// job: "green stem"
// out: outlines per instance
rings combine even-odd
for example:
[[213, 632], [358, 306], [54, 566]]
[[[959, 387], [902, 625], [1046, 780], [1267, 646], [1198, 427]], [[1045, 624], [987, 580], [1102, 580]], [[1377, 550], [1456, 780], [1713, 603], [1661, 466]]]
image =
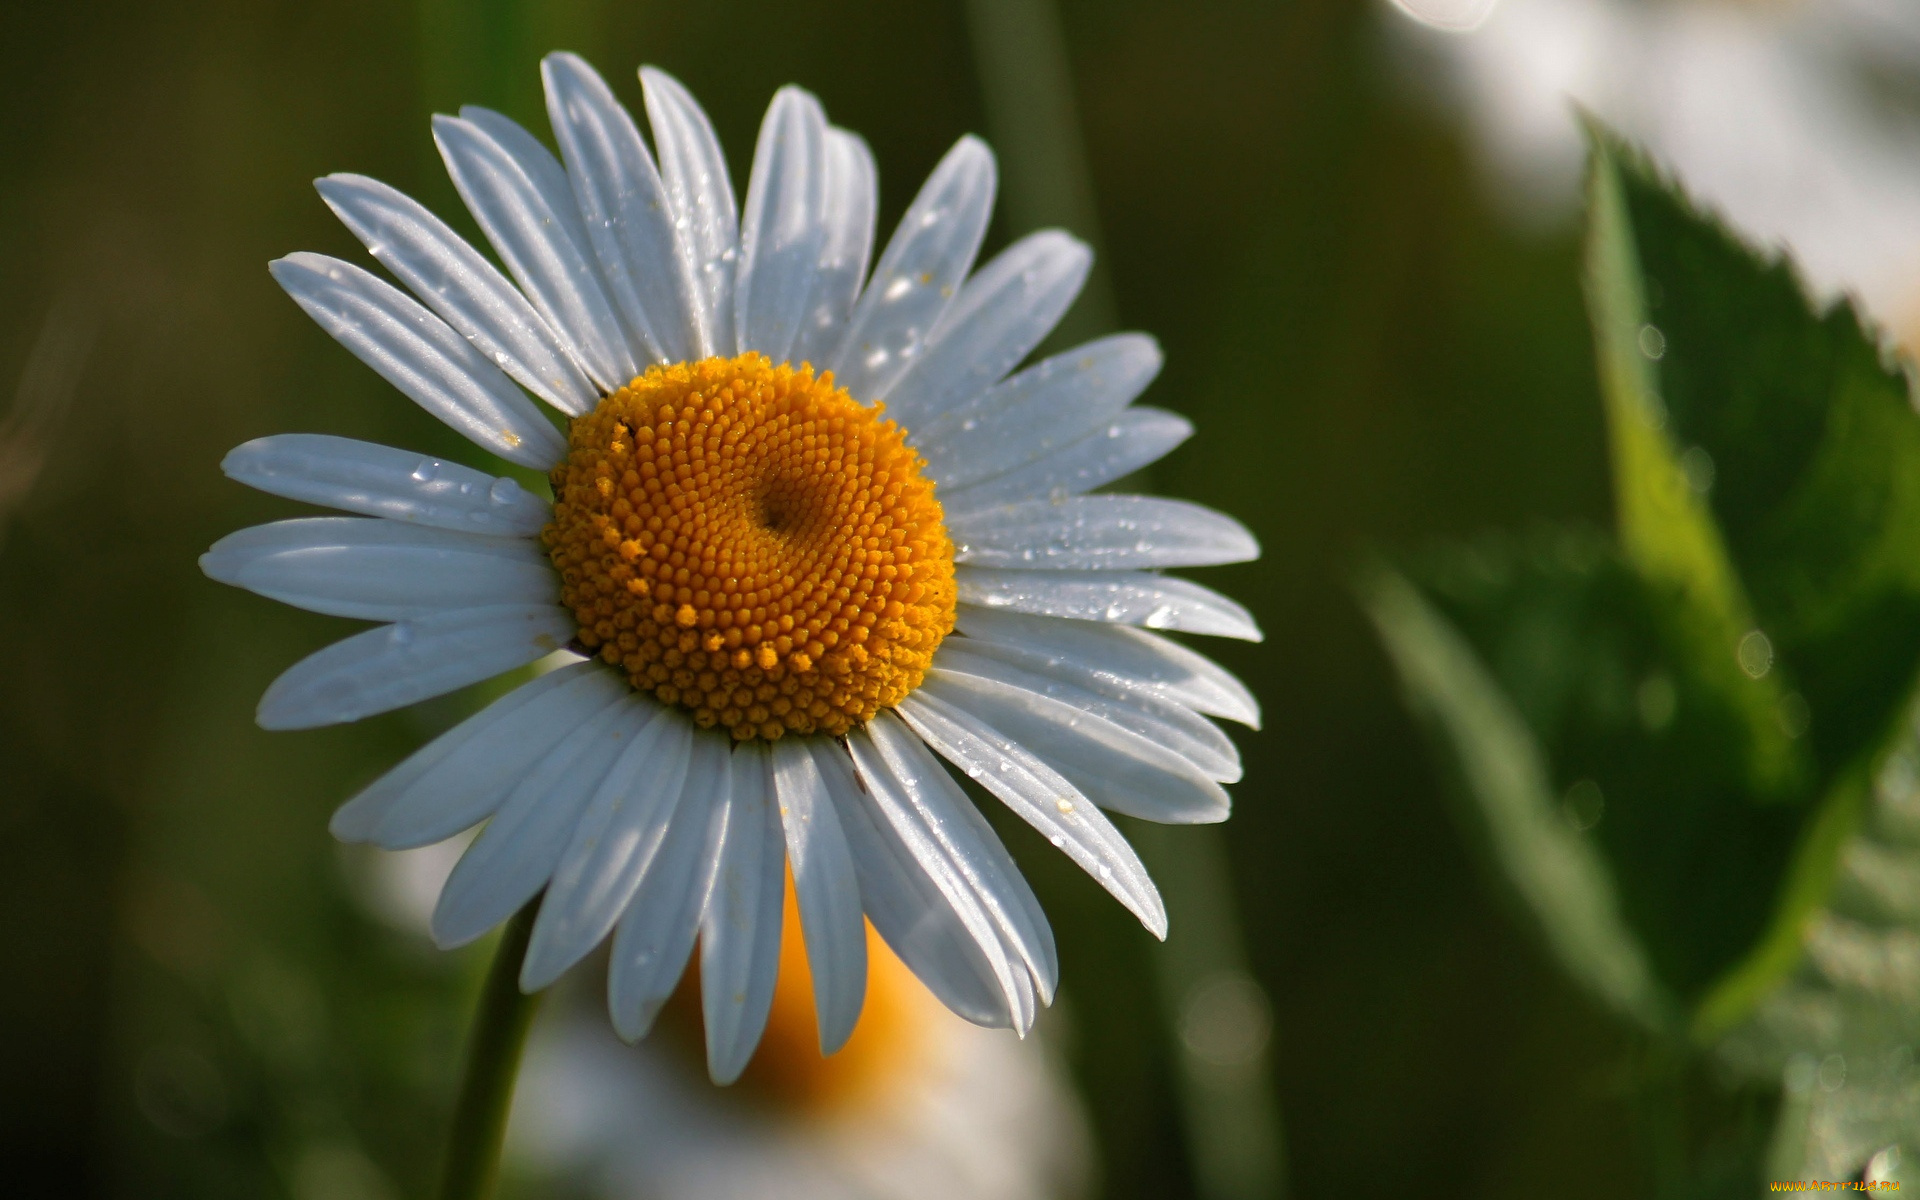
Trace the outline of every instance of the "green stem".
[[517, 983], [538, 906], [538, 898], [525, 906], [506, 924], [484, 983], [470, 1035], [465, 1070], [454, 1111], [441, 1193], [442, 1200], [485, 1200], [493, 1192], [516, 1077], [527, 1033], [541, 996], [524, 994]]

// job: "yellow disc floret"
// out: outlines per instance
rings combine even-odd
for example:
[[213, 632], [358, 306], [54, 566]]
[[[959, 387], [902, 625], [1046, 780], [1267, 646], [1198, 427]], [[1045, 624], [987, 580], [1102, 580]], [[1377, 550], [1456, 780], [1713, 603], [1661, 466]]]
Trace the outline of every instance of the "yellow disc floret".
[[776, 738], [787, 732], [843, 734], [915, 689], [955, 619], [954, 553], [932, 485], [898, 426], [834, 386], [832, 377], [748, 355], [652, 368], [572, 424], [568, 459], [553, 470], [554, 518], [543, 534], [585, 647], [624, 671], [635, 688], [689, 710], [701, 726], [723, 725], [737, 738]]

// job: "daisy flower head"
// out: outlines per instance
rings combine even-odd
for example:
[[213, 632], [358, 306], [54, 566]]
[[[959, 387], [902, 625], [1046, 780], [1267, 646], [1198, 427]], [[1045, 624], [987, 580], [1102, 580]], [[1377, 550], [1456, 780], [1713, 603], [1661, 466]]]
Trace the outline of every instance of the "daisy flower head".
[[645, 1034], [698, 946], [709, 1072], [722, 1083], [739, 1075], [762, 1035], [778, 968], [786, 877], [794, 882], [824, 1052], [846, 1041], [865, 996], [867, 921], [940, 1000], [969, 1021], [1026, 1030], [1057, 984], [1056, 947], [1033, 892], [948, 765], [1009, 805], [1162, 937], [1166, 914], [1148, 873], [1102, 809], [1178, 824], [1224, 820], [1239, 756], [1209, 716], [1257, 723], [1258, 705], [1231, 674], [1151, 629], [1259, 637], [1244, 608], [1160, 569], [1250, 560], [1258, 546], [1236, 521], [1187, 502], [1092, 491], [1155, 460], [1192, 432], [1178, 415], [1131, 405], [1161, 365], [1151, 338], [1120, 334], [1018, 369], [1074, 300], [1091, 262], [1087, 246], [1056, 230], [1032, 234], [972, 271], [996, 189], [994, 159], [982, 141], [963, 137], [938, 165], [871, 267], [878, 180], [868, 148], [797, 87], [778, 92], [761, 128], [742, 205], [707, 116], [671, 76], [641, 70], [652, 148], [603, 80], [577, 56], [554, 53], [541, 66], [558, 157], [521, 126], [483, 108], [435, 118], [433, 133], [454, 183], [505, 272], [415, 201], [371, 178], [338, 174], [317, 182], [324, 199], [406, 291], [349, 262], [302, 252], [273, 263], [274, 278], [329, 333], [414, 401], [497, 457], [548, 474], [552, 502], [503, 477], [398, 449], [323, 435], [273, 435], [236, 448], [223, 470], [261, 490], [359, 515], [286, 520], [229, 535], [201, 559], [209, 576], [306, 609], [380, 623], [296, 663], [267, 689], [257, 715], [266, 729], [313, 728], [389, 711], [552, 657], [567, 658], [430, 743], [339, 809], [336, 836], [395, 849], [429, 845], [483, 824], [440, 893], [431, 928], [442, 946], [471, 942], [540, 896], [520, 986], [540, 989], [611, 936], [608, 1008], [625, 1038]]

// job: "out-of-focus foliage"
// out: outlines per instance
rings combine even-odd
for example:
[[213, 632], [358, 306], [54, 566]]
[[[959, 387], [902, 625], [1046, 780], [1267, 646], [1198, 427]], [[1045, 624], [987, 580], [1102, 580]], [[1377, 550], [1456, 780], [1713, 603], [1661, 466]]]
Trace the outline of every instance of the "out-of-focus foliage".
[[[1848, 305], [1813, 311], [1787, 265], [1752, 252], [1606, 131], [1595, 128], [1589, 186], [1588, 297], [1612, 454], [1617, 538], [1562, 528], [1435, 551], [1398, 573], [1380, 566], [1365, 584], [1374, 617], [1495, 861], [1570, 972], [1655, 1037], [1661, 1056], [1711, 1050], [1751, 1019], [1800, 961], [1810, 928], [1834, 939], [1829, 903], [1844, 850], [1856, 866], [1867, 843], [1850, 843], [1878, 773], [1905, 735], [1920, 659], [1920, 418], [1909, 403], [1908, 379]], [[1746, 1185], [1697, 1145], [1687, 1187], [1750, 1187], [1762, 1177], [1757, 1153], [1746, 1165]], [[1676, 1176], [1656, 1162], [1664, 1187]]]

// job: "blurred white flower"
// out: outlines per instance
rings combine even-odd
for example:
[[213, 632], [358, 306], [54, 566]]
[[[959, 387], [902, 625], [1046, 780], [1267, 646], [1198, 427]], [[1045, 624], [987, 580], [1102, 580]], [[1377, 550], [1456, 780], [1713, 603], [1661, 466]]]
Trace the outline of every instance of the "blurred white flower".
[[[660, 1018], [665, 1036], [625, 1045], [599, 1014], [590, 987], [563, 989], [535, 1024], [520, 1074], [506, 1149], [511, 1171], [604, 1200], [701, 1200], [777, 1196], [784, 1200], [1073, 1200], [1089, 1191], [1091, 1152], [1087, 1122], [1043, 1026], [1022, 1040], [1005, 1038], [951, 1014], [867, 926], [868, 975], [862, 1014], [846, 1044], [830, 1057], [819, 1052], [810, 972], [789, 885], [778, 972], [766, 1031], [738, 1086], [716, 1087], [702, 1067], [698, 979], [691, 975]], [[435, 899], [471, 838], [464, 836], [411, 851], [376, 853], [345, 847], [348, 883], [369, 913], [426, 941]]]
[[862, 1017], [847, 1045], [830, 1058], [820, 1055], [805, 957], [791, 931], [784, 938], [780, 977], [766, 1034], [739, 1085], [727, 1090], [711, 1084], [700, 1064], [698, 1007], [687, 989], [662, 1019], [674, 1036], [624, 1045], [584, 995], [555, 1008], [533, 1034], [516, 1097], [507, 1145], [511, 1168], [536, 1179], [575, 1187], [600, 1200], [722, 1200], [776, 1196], [784, 1200], [1061, 1200], [1085, 1194], [1089, 1159], [1085, 1120], [1042, 1034], [1011, 1040], [955, 1017], [930, 994], [870, 930], [868, 995]]
[[1395, 8], [1427, 28], [1392, 22], [1412, 36], [1446, 98], [1462, 110], [1496, 179], [1500, 197], [1521, 217], [1559, 219], [1575, 212], [1584, 150], [1575, 112], [1581, 106], [1648, 147], [1699, 199], [1717, 208], [1752, 240], [1787, 246], [1817, 294], [1858, 294], [1881, 320], [1902, 329], [1920, 315], [1920, 3], [1892, 0], [1501, 0], [1469, 34], [1438, 36], [1448, 13], [1470, 7], [1459, 0], [1395, 0]]

